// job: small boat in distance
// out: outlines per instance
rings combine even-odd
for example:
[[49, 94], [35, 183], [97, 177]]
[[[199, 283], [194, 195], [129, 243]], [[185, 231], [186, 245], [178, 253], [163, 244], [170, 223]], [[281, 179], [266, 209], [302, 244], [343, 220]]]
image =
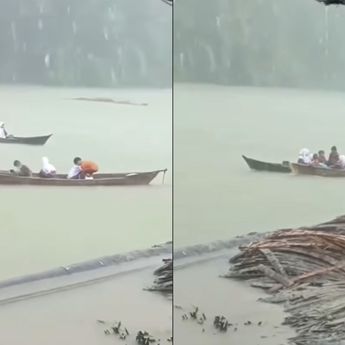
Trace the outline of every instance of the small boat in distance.
[[318, 167], [307, 165], [300, 164], [296, 163], [291, 163], [290, 165], [292, 170], [295, 174], [304, 175], [310, 175], [328, 177], [345, 177], [345, 169], [330, 168], [324, 167]]
[[251, 169], [259, 171], [277, 172], [282, 173], [291, 173], [291, 169], [290, 164], [289, 162], [285, 161], [281, 163], [275, 163], [265, 162], [249, 158], [243, 155], [242, 156], [243, 158]]
[[53, 186], [71, 186], [77, 187], [85, 186], [89, 187], [96, 186], [119, 186], [142, 185], [149, 185], [157, 175], [162, 172], [163, 174], [163, 184], [164, 182], [164, 176], [167, 170], [166, 169], [147, 172], [119, 173], [97, 173], [93, 175], [93, 179], [68, 179], [66, 174], [59, 174], [52, 178], [42, 178], [36, 173], [31, 177], [27, 177], [17, 176], [5, 171], [0, 171], [0, 185], [18, 185]]
[[9, 136], [6, 138], [0, 138], [0, 143], [11, 144], [19, 144], [32, 145], [41, 146], [45, 144], [52, 135], [52, 134], [44, 136], [29, 137], [25, 137]]

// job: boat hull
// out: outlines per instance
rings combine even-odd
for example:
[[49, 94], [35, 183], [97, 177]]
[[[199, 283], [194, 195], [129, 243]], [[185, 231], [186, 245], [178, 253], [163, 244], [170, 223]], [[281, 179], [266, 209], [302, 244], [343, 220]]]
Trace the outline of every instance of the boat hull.
[[305, 165], [295, 163], [291, 163], [290, 165], [292, 170], [295, 174], [304, 175], [310, 175], [328, 177], [345, 177], [345, 169], [334, 169], [328, 168], [316, 167]]
[[251, 169], [253, 170], [262, 171], [274, 172], [285, 173], [291, 173], [291, 169], [289, 165], [285, 165], [278, 163], [273, 163], [265, 162], [249, 158], [243, 155], [242, 156], [243, 158]]
[[67, 175], [59, 175], [55, 178], [40, 178], [36, 173], [31, 177], [25, 177], [15, 176], [10, 173], [0, 172], [0, 185], [23, 185], [46, 186], [84, 187], [101, 186], [119, 186], [142, 185], [149, 185], [155, 177], [161, 172], [165, 173], [168, 170], [164, 169], [165, 170], [159, 170], [147, 172], [135, 173], [104, 174], [95, 174], [93, 180], [77, 179], [67, 179]]
[[51, 133], [51, 135], [34, 137], [16, 137], [16, 136], [5, 138], [0, 138], [0, 143], [9, 144], [17, 144], [32, 145], [41, 146], [45, 144], [49, 139], [52, 135]]

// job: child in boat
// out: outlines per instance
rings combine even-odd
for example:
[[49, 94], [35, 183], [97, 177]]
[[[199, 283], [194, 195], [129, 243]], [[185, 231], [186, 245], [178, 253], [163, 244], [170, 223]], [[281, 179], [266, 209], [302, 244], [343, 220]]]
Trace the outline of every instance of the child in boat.
[[309, 149], [305, 148], [301, 150], [300, 150], [298, 158], [298, 164], [310, 165], [312, 161], [312, 156]]
[[83, 161], [80, 157], [76, 157], [73, 161], [74, 165], [71, 169], [68, 175], [69, 180], [70, 179], [93, 179], [93, 174], [98, 171], [98, 167], [96, 163], [89, 161]]
[[339, 169], [345, 169], [345, 155], [340, 155], [338, 161], [337, 160], [336, 164], [332, 165], [332, 168]]
[[323, 150], [319, 150], [318, 155], [319, 159], [319, 163], [321, 164], [325, 164], [326, 166], [327, 161], [326, 154], [325, 156], [325, 151]]
[[316, 167], [320, 166], [320, 164], [319, 155], [315, 153], [314, 155], [313, 153], [313, 157], [311, 163], [312, 166]]
[[32, 176], [32, 172], [31, 171], [26, 165], [22, 164], [19, 160], [15, 160], [13, 164], [16, 169], [14, 170], [10, 170], [11, 173], [18, 176], [26, 177], [30, 177]]
[[327, 163], [327, 159], [325, 153], [325, 151], [323, 150], [319, 150], [318, 154], [319, 166], [324, 168], [328, 168]]
[[81, 173], [82, 173], [81, 167], [80, 167], [82, 163], [82, 159], [79, 157], [75, 157], [73, 161], [73, 166], [70, 170], [67, 177], [69, 179], [79, 179], [83, 177]]
[[43, 178], [54, 178], [56, 175], [56, 169], [53, 165], [49, 163], [49, 161], [47, 157], [43, 157], [42, 160], [42, 168], [39, 174], [40, 177]]
[[5, 128], [5, 124], [2, 122], [0, 122], [0, 138], [4, 139], [8, 137], [8, 133]]
[[339, 160], [339, 154], [338, 154], [336, 146], [332, 146], [328, 161], [327, 160], [327, 165], [333, 167], [331, 166], [336, 166]]

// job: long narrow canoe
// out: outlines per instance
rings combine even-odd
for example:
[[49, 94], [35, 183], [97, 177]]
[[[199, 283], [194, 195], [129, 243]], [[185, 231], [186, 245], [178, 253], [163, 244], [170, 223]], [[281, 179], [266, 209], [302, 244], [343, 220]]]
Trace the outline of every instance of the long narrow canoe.
[[0, 185], [28, 185], [51, 186], [89, 186], [87, 187], [96, 186], [118, 186], [141, 185], [149, 185], [155, 177], [161, 172], [165, 174], [167, 169], [163, 170], [159, 170], [147, 172], [121, 173], [95, 174], [94, 179], [90, 180], [80, 179], [81, 180], [73, 179], [67, 179], [67, 175], [60, 174], [53, 178], [40, 178], [37, 173], [30, 177], [24, 177], [16, 176], [8, 172], [0, 171]]
[[0, 138], [0, 143], [13, 144], [17, 144], [36, 145], [44, 145], [52, 135], [51, 133], [50, 135], [33, 137], [22, 137], [10, 136], [6, 138]]
[[273, 163], [265, 162], [249, 158], [243, 155], [242, 156], [243, 158], [251, 169], [261, 171], [275, 172], [286, 173], [291, 173], [291, 169], [289, 163], [290, 162], [277, 163]]
[[291, 163], [291, 168], [294, 173], [304, 175], [324, 176], [325, 177], [345, 177], [345, 169], [337, 169], [331, 168], [317, 167], [306, 165], [299, 164], [295, 163]]

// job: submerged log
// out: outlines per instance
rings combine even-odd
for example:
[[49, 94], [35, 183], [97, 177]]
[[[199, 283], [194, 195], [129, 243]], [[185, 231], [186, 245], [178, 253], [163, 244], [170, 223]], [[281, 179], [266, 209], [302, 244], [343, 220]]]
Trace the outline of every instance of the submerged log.
[[158, 276], [157, 277], [154, 281], [153, 285], [149, 288], [145, 290], [152, 291], [158, 291], [166, 293], [172, 293], [173, 291], [173, 263], [172, 259], [163, 259], [164, 265], [163, 265], [154, 271], [154, 275]]
[[271, 269], [270, 268], [263, 265], [259, 265], [258, 268], [258, 270], [265, 274], [265, 276], [270, 278], [281, 284], [285, 287], [288, 287], [292, 285], [292, 282], [288, 279], [280, 274], [276, 272], [275, 272]]
[[284, 276], [286, 276], [286, 273], [283, 267], [280, 263], [276, 256], [275, 256], [273, 252], [268, 249], [261, 249], [261, 251], [272, 265], [277, 272]]

